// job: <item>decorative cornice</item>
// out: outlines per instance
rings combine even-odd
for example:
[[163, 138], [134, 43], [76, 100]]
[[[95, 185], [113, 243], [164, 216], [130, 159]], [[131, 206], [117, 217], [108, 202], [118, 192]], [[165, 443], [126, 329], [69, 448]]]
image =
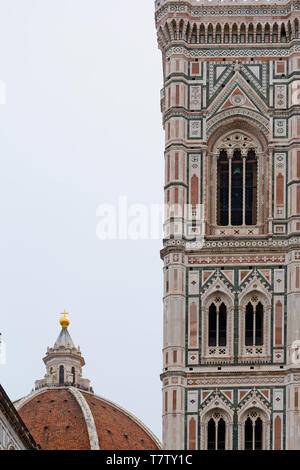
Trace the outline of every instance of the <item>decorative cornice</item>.
[[183, 385], [190, 387], [199, 386], [220, 386], [252, 384], [254, 385], [258, 384], [267, 385], [271, 385], [286, 384], [290, 373], [288, 370], [284, 374], [282, 370], [279, 371], [267, 369], [263, 371], [241, 371], [240, 367], [238, 367], [233, 371], [223, 371], [222, 376], [218, 375], [214, 372], [202, 371], [201, 375], [198, 370], [193, 372], [177, 371], [169, 371], [163, 372], [160, 376], [162, 381], [171, 377], [181, 377], [184, 381]]
[[216, 45], [210, 48], [206, 47], [201, 48], [197, 47], [175, 46], [170, 46], [166, 51], [166, 57], [168, 58], [174, 55], [180, 54], [190, 58], [196, 58], [235, 57], [243, 58], [248, 57], [288, 57], [294, 53], [300, 52], [300, 44], [298, 43], [288, 47], [266, 47], [262, 46], [261, 48], [257, 47], [249, 47], [247, 46], [243, 48], [239, 47], [223, 47], [220, 44], [216, 49]]
[[279, 0], [261, 1], [259, 3], [255, 0], [248, 0], [244, 1], [239, 4], [233, 1], [203, 0], [198, 1], [194, 0], [187, 1], [165, 0], [156, 0], [156, 21], [158, 22], [168, 14], [186, 14], [193, 18], [209, 16], [215, 17], [238, 16], [262, 16], [266, 15], [279, 16], [288, 15], [293, 11], [298, 11], [300, 6], [298, 1]]

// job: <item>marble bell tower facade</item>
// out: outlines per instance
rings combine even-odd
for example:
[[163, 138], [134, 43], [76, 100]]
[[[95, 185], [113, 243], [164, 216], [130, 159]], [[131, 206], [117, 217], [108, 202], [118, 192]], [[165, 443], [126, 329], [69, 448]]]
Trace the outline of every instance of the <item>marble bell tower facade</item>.
[[[300, 0], [223, 1], [217, 0], [155, 0], [155, 14], [159, 48], [162, 52], [164, 84], [161, 94], [161, 105], [165, 135], [165, 194], [166, 212], [164, 245], [161, 254], [164, 265], [164, 323], [162, 384], [163, 392], [163, 441], [166, 449], [300, 449], [300, 35], [299, 30]], [[183, 209], [187, 204], [190, 209], [187, 214]]]

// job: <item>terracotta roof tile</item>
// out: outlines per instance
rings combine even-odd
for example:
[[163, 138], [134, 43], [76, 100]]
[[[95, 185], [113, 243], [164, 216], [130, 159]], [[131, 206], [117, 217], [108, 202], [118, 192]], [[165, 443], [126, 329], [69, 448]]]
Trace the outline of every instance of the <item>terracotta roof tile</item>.
[[81, 409], [74, 396], [66, 389], [58, 389], [56, 390], [45, 390], [45, 392], [33, 397], [33, 398], [22, 406], [19, 410], [19, 414], [31, 432], [35, 440], [41, 445], [42, 449], [49, 450], [82, 450], [89, 449], [89, 438], [84, 418], [82, 414]]
[[[36, 441], [44, 450], [86, 450], [90, 449], [89, 435], [82, 410], [71, 390], [67, 388], [58, 388], [54, 389], [45, 389], [33, 394], [20, 403], [19, 413]], [[99, 444], [101, 450], [152, 450], [159, 449], [158, 443], [145, 426], [124, 410], [108, 401], [90, 393], [80, 391], [88, 404], [94, 418]]]
[[82, 392], [91, 409], [95, 422], [99, 439], [100, 448], [103, 450], [151, 450], [158, 449], [158, 446], [152, 438], [141, 426], [118, 407], [111, 404], [97, 396], [94, 396], [88, 393]]

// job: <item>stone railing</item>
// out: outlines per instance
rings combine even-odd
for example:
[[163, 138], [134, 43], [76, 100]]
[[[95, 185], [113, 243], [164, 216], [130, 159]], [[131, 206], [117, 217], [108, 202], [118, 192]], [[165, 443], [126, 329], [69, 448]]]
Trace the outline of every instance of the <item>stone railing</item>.
[[35, 389], [35, 390], [39, 390], [43, 388], [55, 388], [70, 387], [74, 387], [79, 389], [85, 391], [93, 393], [93, 391], [92, 387], [86, 387], [82, 385], [76, 384], [65, 383], [63, 384], [52, 384], [50, 385], [46, 383], [46, 381], [43, 383], [36, 384]]

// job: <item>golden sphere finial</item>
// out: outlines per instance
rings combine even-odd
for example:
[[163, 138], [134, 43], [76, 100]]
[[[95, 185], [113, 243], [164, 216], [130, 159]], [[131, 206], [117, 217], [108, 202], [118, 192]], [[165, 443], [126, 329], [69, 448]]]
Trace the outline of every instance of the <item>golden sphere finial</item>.
[[70, 314], [64, 310], [65, 311], [60, 314], [64, 316], [60, 319], [60, 324], [63, 329], [67, 328], [69, 326], [70, 322], [70, 320], [65, 316]]

